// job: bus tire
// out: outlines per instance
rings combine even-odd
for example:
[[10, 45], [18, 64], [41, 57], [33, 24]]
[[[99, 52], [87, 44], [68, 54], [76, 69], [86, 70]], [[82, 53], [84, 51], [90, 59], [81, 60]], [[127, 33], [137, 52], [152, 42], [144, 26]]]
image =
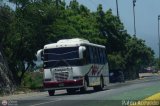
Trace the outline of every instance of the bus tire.
[[100, 85], [96, 86], [93, 87], [94, 91], [102, 91], [104, 87], [104, 81], [102, 75], [100, 78]]
[[66, 89], [67, 93], [70, 94], [74, 94], [76, 91], [76, 89], [72, 88], [68, 88], [70, 89]]
[[54, 96], [55, 92], [55, 90], [48, 90], [49, 97], [50, 96]]
[[80, 88], [80, 92], [82, 92], [83, 93], [87, 91], [88, 85], [87, 81], [85, 80], [84, 82], [84, 86]]
[[95, 92], [99, 91], [98, 86], [95, 86], [93, 87], [94, 91], [97, 91]]

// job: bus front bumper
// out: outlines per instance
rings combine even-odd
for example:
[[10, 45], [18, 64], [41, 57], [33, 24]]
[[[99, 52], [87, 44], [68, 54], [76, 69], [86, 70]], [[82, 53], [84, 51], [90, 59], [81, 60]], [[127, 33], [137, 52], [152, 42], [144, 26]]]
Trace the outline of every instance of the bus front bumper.
[[79, 88], [83, 87], [83, 79], [79, 79], [81, 80], [68, 80], [59, 82], [55, 81], [45, 81], [43, 84], [45, 90], [56, 90], [60, 89], [75, 88]]

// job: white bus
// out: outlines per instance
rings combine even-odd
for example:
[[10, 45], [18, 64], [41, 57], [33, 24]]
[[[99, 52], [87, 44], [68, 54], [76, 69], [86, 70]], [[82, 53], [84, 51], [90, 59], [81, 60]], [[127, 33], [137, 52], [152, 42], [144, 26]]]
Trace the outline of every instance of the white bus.
[[76, 38], [72, 39], [68, 39], [60, 40], [56, 43], [48, 44], [44, 46], [44, 48], [38, 51], [37, 54], [42, 56], [44, 65], [44, 80], [43, 84], [46, 91], [47, 90], [50, 96], [54, 95], [55, 91], [55, 90], [62, 89], [66, 89], [68, 93], [73, 93], [77, 90], [79, 90], [83, 92], [87, 90], [87, 87], [93, 87], [95, 91], [103, 90], [103, 87], [107, 85], [109, 82], [109, 71], [107, 59], [105, 46], [95, 44], [91, 43], [87, 40]]

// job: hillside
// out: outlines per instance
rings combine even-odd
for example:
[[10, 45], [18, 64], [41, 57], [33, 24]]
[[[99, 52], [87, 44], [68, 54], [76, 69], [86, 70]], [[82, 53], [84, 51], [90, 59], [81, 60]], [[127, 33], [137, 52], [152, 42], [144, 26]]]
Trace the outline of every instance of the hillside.
[[4, 57], [2, 54], [1, 50], [0, 52], [0, 95], [4, 95], [12, 93], [13, 90], [15, 89], [13, 76], [10, 70], [9, 69]]

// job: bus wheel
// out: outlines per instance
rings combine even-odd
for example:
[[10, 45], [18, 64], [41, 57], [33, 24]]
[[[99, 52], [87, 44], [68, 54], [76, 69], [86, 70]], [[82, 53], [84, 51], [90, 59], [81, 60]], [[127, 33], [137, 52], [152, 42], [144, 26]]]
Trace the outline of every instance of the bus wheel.
[[85, 92], [86, 92], [88, 87], [87, 82], [85, 79], [84, 86], [80, 88], [80, 92], [84, 93]]
[[93, 87], [94, 91], [102, 91], [104, 86], [103, 76], [102, 78], [101, 76], [100, 81], [100, 85], [96, 86]]
[[49, 96], [54, 96], [55, 92], [55, 90], [49, 90], [48, 92]]
[[68, 89], [66, 89], [67, 93], [70, 94], [74, 94], [76, 91], [76, 89], [72, 88]]
[[99, 91], [99, 90], [98, 86], [95, 86], [93, 87], [94, 91]]

